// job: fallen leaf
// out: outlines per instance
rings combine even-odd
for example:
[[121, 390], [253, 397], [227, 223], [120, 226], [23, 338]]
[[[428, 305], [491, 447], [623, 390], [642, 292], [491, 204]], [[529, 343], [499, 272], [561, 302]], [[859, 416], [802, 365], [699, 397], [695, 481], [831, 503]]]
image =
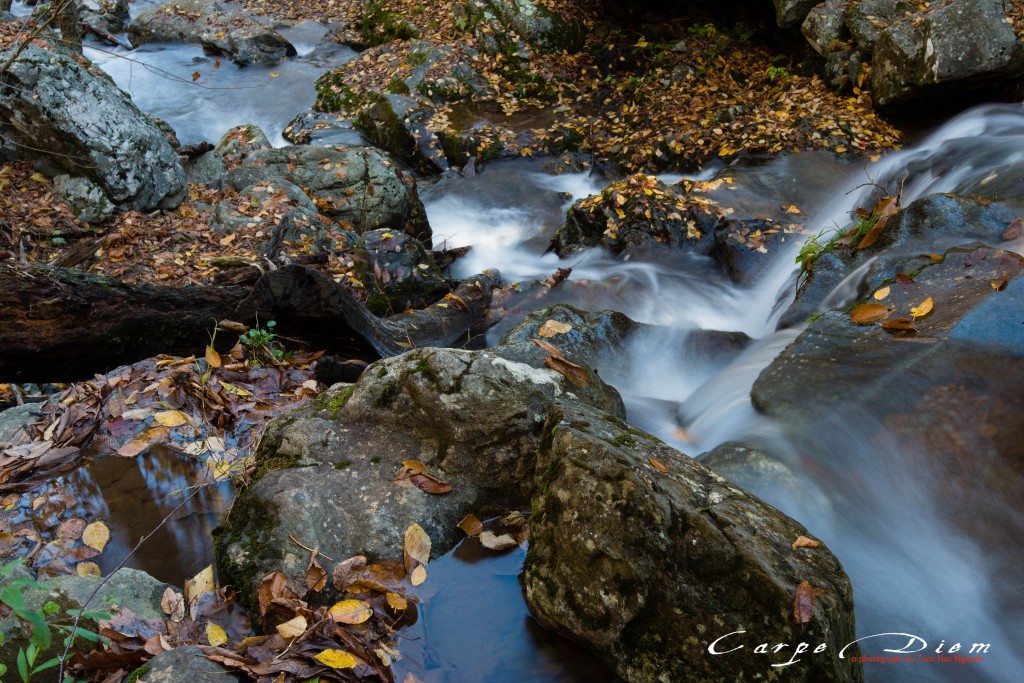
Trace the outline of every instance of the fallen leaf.
[[215, 368], [220, 368], [222, 363], [220, 355], [214, 349], [211, 345], [207, 345], [205, 353], [205, 358], [210, 367]]
[[191, 579], [187, 581], [184, 587], [184, 591], [186, 602], [190, 605], [194, 604], [200, 596], [215, 590], [215, 585], [212, 565], [208, 565]]
[[385, 596], [388, 603], [395, 611], [402, 611], [408, 608], [408, 601], [402, 596], [396, 593], [391, 592], [387, 592]]
[[267, 575], [262, 579], [258, 588], [258, 602], [261, 616], [266, 615], [267, 611], [275, 601], [282, 600], [286, 601], [293, 600], [297, 597], [287, 584], [287, 579], [279, 570]]
[[457, 527], [464, 531], [468, 536], [473, 537], [479, 536], [484, 529], [483, 524], [474, 514], [470, 513], [463, 518], [457, 525]]
[[868, 247], [875, 243], [885, 227], [890, 217], [899, 209], [900, 199], [900, 192], [894, 197], [885, 197], [879, 200], [872, 212], [872, 215], [878, 216], [877, 220], [870, 230], [866, 233], [857, 246], [858, 249], [863, 249]]
[[1002, 239], [1005, 241], [1016, 240], [1024, 234], [1024, 220], [1018, 218], [1011, 222], [1002, 234]]
[[569, 382], [578, 387], [586, 387], [589, 383], [589, 377], [587, 371], [580, 366], [559, 357], [549, 357], [544, 359], [545, 366], [563, 375]]
[[422, 584], [427, 579], [427, 573], [424, 567], [420, 565], [413, 570], [410, 575], [410, 582], [414, 587]]
[[348, 652], [335, 649], [329, 649], [321, 652], [314, 656], [314, 659], [324, 665], [336, 669], [348, 669], [355, 668], [359, 662]]
[[357, 555], [339, 563], [335, 566], [332, 572], [332, 582], [335, 588], [339, 591], [345, 591], [357, 578], [360, 572], [367, 567], [367, 559], [365, 556]]
[[365, 622], [372, 616], [373, 610], [370, 604], [364, 601], [351, 599], [338, 602], [330, 608], [329, 613], [332, 618], [335, 622], [349, 624], [359, 624]]
[[551, 319], [545, 322], [538, 330], [538, 335], [545, 338], [549, 338], [556, 335], [567, 333], [573, 329], [572, 325]]
[[171, 588], [167, 587], [162, 596], [160, 605], [163, 612], [169, 616], [171, 621], [177, 622], [183, 620], [185, 613], [185, 601], [182, 595]]
[[396, 472], [393, 483], [404, 488], [417, 488], [429, 494], [441, 495], [451, 492], [452, 486], [428, 473], [425, 466], [422, 462], [414, 460], [408, 460], [402, 462], [402, 467]]
[[887, 317], [891, 312], [886, 306], [876, 303], [866, 303], [858, 306], [851, 311], [850, 316], [850, 320], [855, 324], [862, 325], [877, 322]]
[[307, 620], [303, 615], [298, 615], [290, 620], [278, 625], [276, 628], [277, 632], [284, 638], [290, 639], [297, 638], [303, 635], [307, 628]]
[[95, 562], [87, 561], [85, 562], [81, 562], [76, 565], [76, 573], [81, 576], [101, 576], [101, 572], [99, 567]]
[[800, 534], [791, 546], [793, 550], [803, 547], [812, 548], [820, 547], [820, 542], [809, 538]]
[[483, 531], [479, 536], [480, 543], [486, 548], [493, 550], [502, 550], [513, 547], [518, 545], [518, 542], [508, 534], [495, 535], [492, 531]]
[[911, 309], [911, 314], [915, 320], [929, 314], [933, 308], [933, 302], [932, 297], [927, 297], [920, 305]]
[[996, 291], [999, 292], [1003, 291], [1008, 283], [1009, 275], [1008, 273], [1004, 273], [999, 280], [990, 282], [991, 287]]
[[205, 629], [206, 634], [209, 644], [214, 647], [218, 647], [228, 642], [228, 637], [224, 629], [216, 624], [212, 623], [207, 623]]
[[130, 440], [117, 449], [117, 455], [128, 458], [137, 456], [146, 450], [152, 445], [148, 438], [136, 438]]
[[171, 428], [188, 424], [190, 420], [187, 414], [179, 410], [164, 410], [153, 415], [156, 422], [162, 426]]
[[811, 585], [805, 580], [800, 583], [795, 592], [793, 609], [794, 623], [800, 625], [809, 623], [812, 620], [816, 598], [825, 592], [823, 589], [818, 589], [811, 587]]
[[661, 473], [667, 473], [668, 471], [665, 465], [660, 462], [652, 457], [648, 456], [648, 459], [652, 466], [654, 466], [657, 471]]
[[885, 321], [881, 323], [881, 327], [886, 330], [892, 332], [911, 332], [915, 333], [919, 331], [913, 320], [908, 318], [893, 318]]
[[83, 543], [87, 546], [102, 552], [110, 537], [110, 532], [106, 525], [102, 522], [97, 521], [90, 524], [84, 529], [82, 536]]
[[886, 287], [881, 288], [874, 293], [873, 297], [876, 301], [880, 301], [884, 299], [889, 296], [890, 292], [890, 287], [886, 286]]
[[197, 80], [201, 77], [201, 73], [198, 71], [194, 71], [191, 77], [193, 82]]
[[425, 565], [429, 563], [429, 558], [431, 547], [431, 540], [424, 530], [419, 525], [414, 523], [407, 528], [404, 537], [404, 546], [405, 566], [407, 571], [411, 571], [414, 566], [413, 561], [421, 565]]
[[554, 357], [562, 359], [565, 358], [561, 351], [550, 343], [534, 337], [531, 341]]
[[62, 521], [57, 530], [57, 538], [76, 540], [81, 537], [86, 527], [86, 521], [80, 518], [75, 517]]
[[319, 563], [316, 558], [315, 552], [311, 558], [305, 574], [305, 581], [307, 586], [315, 592], [319, 592], [326, 586], [327, 578], [327, 573]]

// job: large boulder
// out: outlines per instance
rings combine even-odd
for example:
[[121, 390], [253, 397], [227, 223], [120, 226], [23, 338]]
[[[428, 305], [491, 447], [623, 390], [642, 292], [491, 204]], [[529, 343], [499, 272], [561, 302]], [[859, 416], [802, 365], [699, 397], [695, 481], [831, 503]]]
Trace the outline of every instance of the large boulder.
[[773, 0], [774, 5], [776, 12], [776, 18], [777, 24], [781, 27], [786, 28], [798, 26], [804, 21], [808, 14], [819, 2], [819, 0]]
[[128, 33], [134, 47], [156, 42], [192, 42], [202, 44], [205, 49], [216, 54], [224, 54], [240, 65], [276, 63], [297, 53], [293, 45], [278, 33], [243, 13], [226, 11], [216, 0], [178, 0], [150, 9], [139, 15], [129, 28]]
[[369, 288], [366, 299], [367, 308], [376, 315], [382, 316], [413, 308], [422, 308], [432, 303], [448, 292], [449, 287], [434, 259], [432, 253], [426, 250], [420, 242], [408, 234], [383, 230], [372, 230], [363, 234], [359, 247], [354, 253], [355, 271], [359, 281]]
[[287, 181], [309, 193], [319, 211], [332, 219], [347, 221], [359, 232], [381, 228], [407, 232], [418, 238], [426, 245], [430, 246], [430, 229], [422, 203], [419, 198], [412, 178], [405, 175], [379, 151], [365, 147], [299, 145], [273, 149], [258, 149], [244, 154], [241, 165], [228, 171], [226, 181], [233, 189], [243, 190], [259, 183]]
[[432, 109], [425, 107], [412, 97], [399, 94], [384, 94], [376, 97], [370, 105], [359, 114], [356, 123], [374, 145], [390, 152], [426, 175], [441, 173], [449, 167], [445, 154], [436, 134], [427, 127], [426, 123], [434, 113]]
[[[45, 50], [30, 44], [9, 67], [0, 86], [0, 134], [22, 144], [22, 155], [46, 162], [57, 173], [61, 171], [94, 181], [114, 204], [121, 209], [145, 210], [176, 207], [186, 195], [185, 175], [179, 160], [161, 130], [138, 110], [127, 95], [108, 78], [60, 51]], [[12, 55], [13, 48], [0, 51], [0, 63], [5, 63]]]
[[[855, 638], [852, 588], [837, 558], [824, 547], [793, 550], [791, 544], [807, 531], [801, 525], [649, 435], [586, 407], [558, 405], [550, 412], [537, 458], [538, 484], [530, 526], [531, 540], [522, 578], [527, 604], [541, 623], [586, 644], [628, 682], [681, 681], [858, 681], [862, 676], [860, 666], [835, 654]], [[792, 649], [766, 657], [753, 651], [757, 643], [826, 643], [830, 655], [795, 654]], [[804, 580], [820, 593], [808, 622], [794, 624], [794, 596]]]
[[544, 52], [565, 50], [571, 52], [579, 51], [586, 35], [583, 24], [549, 11], [542, 3], [531, 0], [468, 0], [455, 6], [453, 13], [457, 21], [462, 21], [474, 32], [482, 49], [492, 55], [503, 54], [529, 58], [534, 51]]

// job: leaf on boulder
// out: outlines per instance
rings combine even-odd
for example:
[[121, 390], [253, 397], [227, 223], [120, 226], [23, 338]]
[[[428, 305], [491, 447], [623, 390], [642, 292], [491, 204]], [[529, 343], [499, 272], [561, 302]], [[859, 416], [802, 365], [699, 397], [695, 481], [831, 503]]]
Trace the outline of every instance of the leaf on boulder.
[[916, 333], [919, 331], [913, 320], [908, 318], [894, 318], [882, 322], [881, 327], [890, 332], [901, 332]]
[[370, 604], [364, 601], [351, 599], [338, 602], [330, 608], [329, 613], [332, 618], [335, 622], [349, 624], [359, 624], [368, 620], [373, 615], [373, 609]]
[[884, 319], [889, 316], [891, 312], [886, 306], [876, 303], [866, 303], [858, 306], [853, 309], [850, 314], [850, 318], [851, 322], [858, 325], [862, 325], [874, 323]]
[[80, 576], [101, 576], [101, 572], [99, 567], [95, 562], [87, 561], [85, 562], [81, 562], [76, 565], [76, 573]]
[[665, 465], [660, 462], [652, 457], [648, 456], [648, 459], [651, 465], [659, 472], [664, 474], [668, 472], [668, 470]]
[[319, 592], [326, 586], [327, 578], [327, 573], [318, 562], [316, 553], [313, 553], [305, 574], [305, 581], [310, 590], [315, 592]]
[[1011, 222], [1002, 234], [1002, 239], [1005, 241], [1015, 240], [1021, 237], [1024, 232], [1024, 221], [1022, 218], [1018, 218]]
[[891, 288], [887, 286], [878, 290], [873, 294], [873, 298], [877, 301], [883, 300], [890, 295]]
[[911, 314], [915, 320], [927, 316], [933, 309], [933, 301], [932, 297], [927, 297], [920, 305], [911, 309]]
[[589, 383], [589, 376], [586, 370], [580, 366], [558, 357], [549, 357], [544, 359], [545, 366], [563, 375], [569, 382], [578, 387], [586, 387]]
[[184, 618], [185, 612], [185, 601], [182, 595], [171, 588], [167, 587], [162, 596], [160, 605], [163, 612], [168, 615], [171, 621], [176, 622], [180, 621]]
[[437, 495], [442, 495], [450, 492], [452, 488], [450, 484], [441, 480], [427, 472], [427, 468], [422, 462], [414, 460], [403, 461], [402, 466], [395, 474], [394, 483], [399, 486], [406, 488], [417, 488], [426, 493]]
[[358, 555], [336, 564], [332, 572], [332, 582], [335, 588], [339, 591], [345, 591], [350, 585], [356, 581], [358, 576], [367, 565], [367, 557]]
[[792, 545], [792, 549], [795, 550], [802, 547], [811, 548], [815, 548], [820, 546], [820, 542], [809, 538], [800, 534]]
[[103, 522], [96, 521], [85, 527], [82, 536], [83, 543], [87, 546], [96, 550], [102, 552], [110, 537], [110, 531]]
[[822, 589], [812, 588], [808, 581], [804, 580], [798, 586], [795, 593], [793, 609], [794, 623], [798, 625], [806, 624], [812, 621], [816, 598], [826, 592]]
[[566, 323], [551, 319], [545, 322], [538, 330], [537, 334], [541, 337], [548, 338], [571, 331], [573, 328], [571, 324]]
[[431, 548], [431, 540], [424, 530], [419, 525], [414, 523], [407, 528], [404, 535], [404, 562], [407, 571], [412, 571], [416, 564], [423, 565], [428, 565]]
[[277, 601], [287, 602], [298, 598], [288, 585], [286, 576], [277, 570], [262, 579], [258, 588], [257, 596], [261, 616], [265, 616], [272, 605]]

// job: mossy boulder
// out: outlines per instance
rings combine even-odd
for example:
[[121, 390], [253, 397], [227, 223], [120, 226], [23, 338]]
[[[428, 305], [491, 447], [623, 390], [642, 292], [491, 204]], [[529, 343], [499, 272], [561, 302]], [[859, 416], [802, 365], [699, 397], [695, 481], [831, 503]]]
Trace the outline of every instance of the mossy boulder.
[[414, 238], [406, 234], [384, 230], [374, 230], [365, 232], [354, 255], [357, 277], [368, 287], [366, 303], [370, 311], [380, 316], [403, 311], [408, 308], [422, 308], [434, 302], [446, 293], [449, 288], [432, 255]]
[[[792, 551], [793, 539], [809, 533], [803, 526], [649, 435], [585, 406], [556, 405], [550, 411], [537, 461], [537, 485], [531, 520], [531, 541], [522, 578], [527, 604], [542, 624], [586, 644], [629, 683], [664, 681], [859, 681], [862, 677], [861, 666], [834, 654], [855, 638], [852, 588], [837, 558], [824, 547]], [[767, 658], [753, 650], [757, 643], [827, 643], [829, 655], [794, 656], [791, 650]], [[821, 591], [808, 624], [794, 625], [794, 594], [803, 580]], [[733, 634], [720, 651], [742, 648], [716, 657], [707, 650], [717, 638]], [[794, 664], [772, 668], [793, 657]]]

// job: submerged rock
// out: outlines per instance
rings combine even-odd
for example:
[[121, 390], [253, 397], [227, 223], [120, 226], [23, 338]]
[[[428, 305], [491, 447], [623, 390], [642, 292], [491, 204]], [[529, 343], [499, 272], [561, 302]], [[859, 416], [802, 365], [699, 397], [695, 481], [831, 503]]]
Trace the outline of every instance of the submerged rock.
[[128, 33], [134, 47], [156, 42], [200, 42], [205, 49], [216, 54], [224, 54], [242, 66], [254, 64], [273, 64], [296, 54], [295, 47], [275, 31], [243, 13], [226, 11], [216, 0], [178, 0], [149, 10], [139, 15], [129, 28]]
[[[852, 588], [837, 558], [824, 547], [794, 551], [789, 547], [798, 536], [809, 534], [801, 525], [649, 435], [589, 408], [558, 404], [549, 414], [537, 460], [538, 483], [531, 520], [531, 540], [522, 579], [530, 611], [546, 626], [586, 644], [628, 682], [703, 680], [742, 681], [858, 681], [862, 675], [860, 666], [834, 654], [855, 638]], [[799, 657], [786, 653], [768, 661], [751, 647], [760, 642], [827, 643], [829, 657]], [[821, 591], [808, 624], [794, 625], [793, 595], [803, 580]], [[732, 633], [717, 649], [728, 654], [710, 655], [708, 645]], [[800, 660], [788, 667], [771, 667], [791, 658]]]
[[[111, 202], [119, 208], [142, 211], [177, 206], [185, 196], [185, 176], [179, 160], [161, 130], [136, 108], [129, 97], [106, 76], [82, 65], [74, 58], [57, 50], [51, 51], [30, 44], [10, 66], [0, 87], [0, 133], [20, 144], [18, 155], [41, 161], [76, 177], [84, 177], [96, 183]], [[0, 63], [7, 62], [14, 48], [0, 51]]]

